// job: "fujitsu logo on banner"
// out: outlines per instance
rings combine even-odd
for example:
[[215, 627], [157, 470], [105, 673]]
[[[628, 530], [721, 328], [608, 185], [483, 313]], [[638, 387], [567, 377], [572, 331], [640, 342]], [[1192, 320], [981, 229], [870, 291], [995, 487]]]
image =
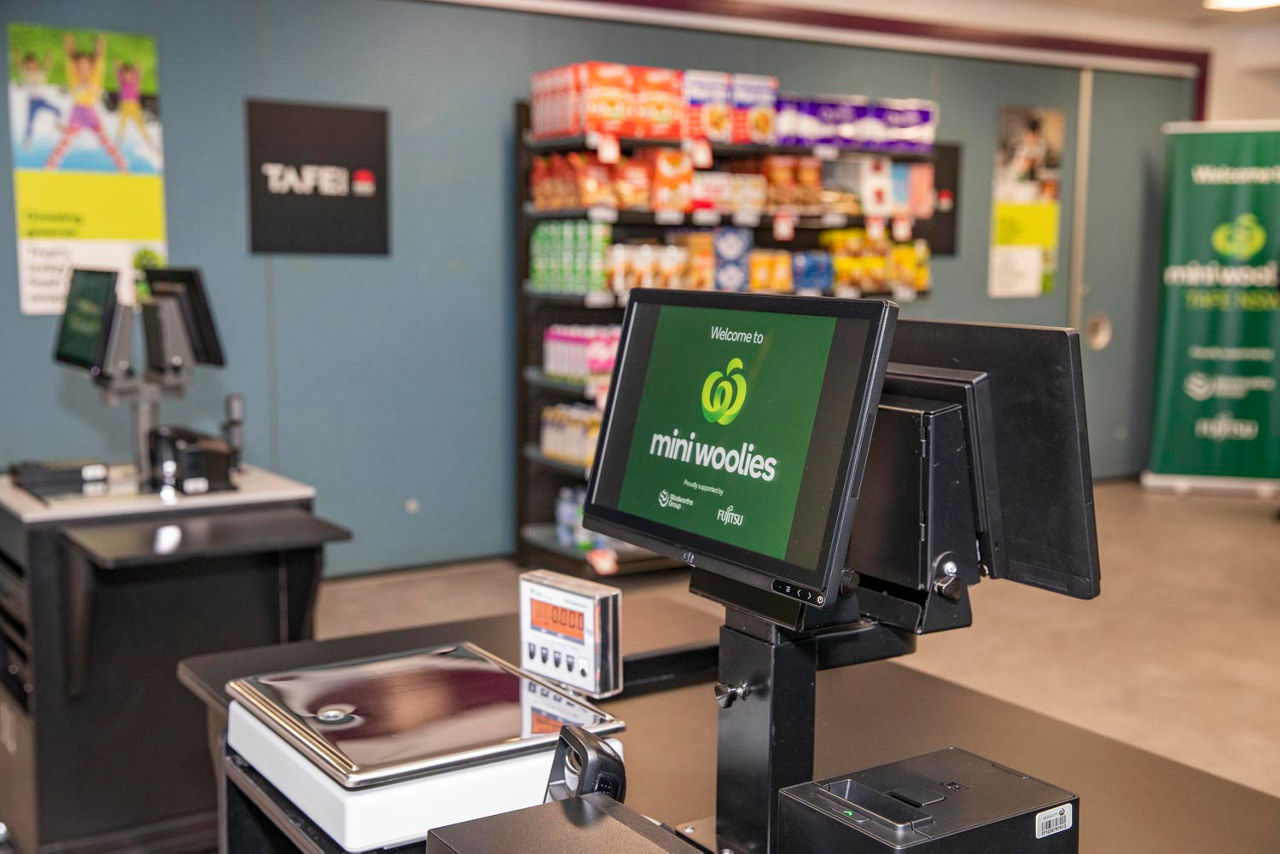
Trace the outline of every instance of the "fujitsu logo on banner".
[[306, 164], [298, 166], [265, 161], [261, 166], [261, 172], [266, 178], [268, 192], [279, 195], [286, 194], [346, 197], [350, 195], [369, 197], [376, 194], [376, 178], [372, 170], [361, 168], [352, 172], [342, 166]]

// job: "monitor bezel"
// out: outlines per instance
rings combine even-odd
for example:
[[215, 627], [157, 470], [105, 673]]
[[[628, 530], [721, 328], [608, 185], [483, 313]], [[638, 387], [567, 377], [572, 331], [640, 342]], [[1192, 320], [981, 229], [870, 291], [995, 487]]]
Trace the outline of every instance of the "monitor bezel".
[[[626, 346], [638, 306], [647, 304], [858, 319], [870, 321], [863, 356], [864, 369], [854, 392], [849, 429], [842, 447], [833, 499], [824, 531], [824, 544], [815, 567], [805, 567], [675, 528], [596, 503], [599, 466], [593, 466], [588, 482], [583, 519], [586, 528], [641, 546], [684, 563], [796, 601], [808, 590], [815, 594], [804, 603], [825, 609], [833, 604], [846, 563], [854, 509], [861, 484], [898, 309], [890, 300], [861, 300], [764, 294], [633, 289], [623, 320], [620, 347], [609, 386], [613, 389], [626, 363]], [[610, 393], [603, 413], [595, 460], [604, 460], [615, 401]]]
[[[86, 370], [94, 377], [105, 375], [107, 359], [114, 327], [116, 314], [119, 305], [117, 292], [120, 274], [118, 270], [76, 267], [72, 269], [62, 315], [55, 340], [54, 361]], [[86, 361], [65, 356], [61, 353], [61, 343], [66, 321], [66, 305], [71, 299], [76, 273], [88, 273], [109, 276], [112, 280], [103, 308], [103, 324], [97, 340], [96, 352], [92, 360]]]
[[225, 367], [225, 360], [212, 310], [203, 283], [202, 274], [198, 268], [149, 268], [144, 271], [151, 297], [166, 297], [176, 299], [187, 331], [193, 357], [196, 363], [218, 367]]

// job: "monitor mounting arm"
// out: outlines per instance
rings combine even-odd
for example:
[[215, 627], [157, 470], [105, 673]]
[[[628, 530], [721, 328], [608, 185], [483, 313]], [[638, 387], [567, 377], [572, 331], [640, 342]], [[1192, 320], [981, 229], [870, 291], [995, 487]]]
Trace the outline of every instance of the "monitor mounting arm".
[[131, 411], [131, 443], [134, 463], [140, 484], [150, 483], [151, 475], [149, 436], [158, 421], [158, 404], [164, 396], [181, 397], [185, 392], [194, 362], [182, 320], [172, 299], [146, 302], [143, 307], [144, 324], [158, 323], [167, 333], [164, 340], [175, 342], [174, 370], [161, 373], [152, 371], [140, 372], [134, 360], [134, 311], [126, 306], [115, 313], [109, 339], [105, 371], [94, 380], [101, 387], [104, 402], [111, 406], [127, 404]]

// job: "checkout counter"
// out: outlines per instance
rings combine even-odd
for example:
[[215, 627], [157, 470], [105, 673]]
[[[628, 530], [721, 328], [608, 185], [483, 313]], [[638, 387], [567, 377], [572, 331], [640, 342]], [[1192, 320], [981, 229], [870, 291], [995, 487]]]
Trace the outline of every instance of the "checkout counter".
[[[519, 616], [184, 661], [179, 676], [229, 728], [220, 746], [225, 851], [557, 852], [587, 850], [799, 854], [803, 852], [1018, 852], [1267, 850], [1280, 833], [1280, 801], [884, 660], [913, 652], [919, 637], [971, 624], [970, 588], [984, 579], [1005, 579], [1086, 600], [1099, 594], [1099, 577], [1078, 337], [1073, 330], [897, 321], [892, 303], [640, 290], [632, 294], [584, 507], [584, 526], [690, 564], [690, 591], [724, 606], [714, 681], [633, 692], [626, 659], [622, 693], [581, 691], [594, 705], [577, 729], [566, 725], [552, 756], [541, 729], [525, 726], [517, 736], [543, 752], [546, 800], [528, 792], [528, 767], [512, 765], [510, 785], [526, 792], [519, 810], [505, 797], [472, 797], [469, 817], [446, 814], [432, 799], [403, 802], [395, 829], [375, 844], [338, 819], [361, 802], [394, 797], [440, 774], [491, 774], [499, 758], [475, 754], [474, 733], [457, 725], [500, 696], [506, 720], [518, 719], [526, 697], [547, 690], [543, 676], [570, 689], [555, 639], [579, 641], [600, 629], [591, 605], [548, 596], [550, 615], [522, 606]], [[486, 690], [474, 675], [418, 678], [427, 659], [453, 656], [466, 643], [525, 667], [525, 686]], [[367, 788], [358, 777], [393, 732], [397, 747], [422, 751]], [[404, 665], [399, 680], [368, 693], [369, 677]], [[569, 786], [566, 747], [577, 743], [575, 782]], [[589, 772], [591, 751], [614, 770], [598, 777]], [[373, 819], [363, 829], [388, 829], [392, 822]], [[641, 642], [661, 646], [661, 632]]]
[[152, 288], [146, 306], [148, 365], [145, 373], [132, 362], [132, 310], [116, 306], [116, 272], [76, 270], [54, 358], [86, 372], [110, 403], [129, 403], [135, 418], [133, 465], [26, 463], [0, 476], [0, 822], [5, 842], [18, 852], [201, 851], [216, 844], [216, 787], [209, 777], [202, 707], [172, 680], [177, 661], [195, 654], [308, 639], [325, 544], [350, 538], [349, 531], [314, 516], [312, 487], [239, 461], [239, 417], [232, 417], [227, 441], [153, 424], [160, 396], [181, 394], [194, 364], [222, 364], [222, 354], [197, 271], [150, 271]]
[[[1080, 851], [1093, 853], [1160, 854], [1215, 851], [1266, 852], [1280, 839], [1280, 799], [891, 661], [822, 672], [818, 680], [814, 771], [820, 778], [956, 744], [1046, 780], [1069, 781], [1082, 803]], [[717, 709], [713, 696], [714, 675], [695, 665], [680, 679], [648, 681], [598, 705], [628, 725], [619, 737], [625, 748], [628, 807], [684, 831], [686, 818], [712, 815], [716, 809]], [[466, 639], [515, 661], [519, 642], [518, 618], [510, 615], [465, 622], [206, 655], [183, 661], [179, 679], [207, 707], [215, 740], [225, 735], [229, 682], [250, 675], [395, 653]], [[343, 849], [235, 752], [222, 750], [223, 825], [232, 831], [221, 850], [233, 854], [289, 852], [343, 854]], [[687, 628], [713, 637], [720, 621], [704, 613], [682, 608], [677, 612]], [[661, 631], [638, 628], [629, 641], [633, 649], [666, 645]], [[382, 850], [399, 854], [423, 854], [424, 842]], [[542, 854], [516, 845], [505, 850]], [[624, 614], [634, 601], [624, 597]]]

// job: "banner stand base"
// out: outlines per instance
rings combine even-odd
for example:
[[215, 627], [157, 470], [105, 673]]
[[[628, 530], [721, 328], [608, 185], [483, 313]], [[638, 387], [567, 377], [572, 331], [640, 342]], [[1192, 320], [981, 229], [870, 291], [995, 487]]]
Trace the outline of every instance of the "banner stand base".
[[1144, 489], [1183, 495], [1217, 495], [1271, 499], [1280, 498], [1280, 479], [1193, 475], [1165, 474], [1146, 471], [1141, 473], [1140, 482]]

